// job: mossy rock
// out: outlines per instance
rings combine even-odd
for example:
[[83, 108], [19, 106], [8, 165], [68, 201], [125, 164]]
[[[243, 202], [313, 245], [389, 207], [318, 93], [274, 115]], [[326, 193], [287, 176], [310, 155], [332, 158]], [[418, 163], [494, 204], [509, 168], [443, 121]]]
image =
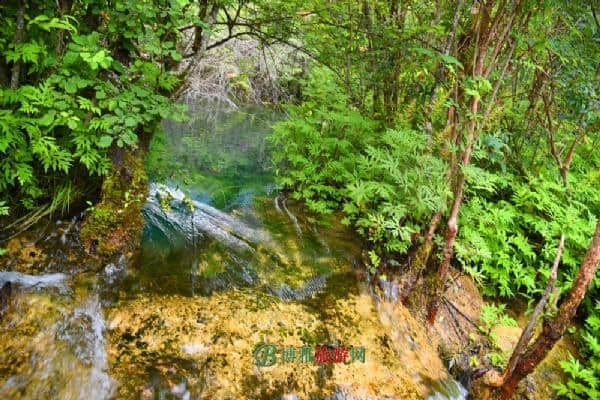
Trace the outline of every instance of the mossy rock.
[[143, 161], [146, 152], [139, 150], [135, 151], [123, 150], [118, 162], [113, 161], [113, 169], [103, 182], [100, 201], [90, 210], [83, 223], [80, 236], [86, 251], [90, 254], [105, 258], [120, 254], [132, 255], [138, 249], [141, 238], [144, 222], [141, 211], [146, 199], [148, 188], [148, 182]]

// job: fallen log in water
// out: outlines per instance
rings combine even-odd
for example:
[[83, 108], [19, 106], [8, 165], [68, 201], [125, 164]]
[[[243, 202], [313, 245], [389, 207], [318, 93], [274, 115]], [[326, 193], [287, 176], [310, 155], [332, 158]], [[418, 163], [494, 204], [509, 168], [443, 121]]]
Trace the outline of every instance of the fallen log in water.
[[153, 183], [150, 187], [150, 192], [148, 200], [144, 208], [144, 215], [146, 219], [146, 223], [158, 228], [166, 238], [179, 234], [184, 236], [190, 242], [196, 241], [198, 237], [204, 236], [217, 241], [238, 252], [254, 252], [256, 246], [260, 244], [268, 249], [272, 242], [270, 235], [264, 230], [252, 228], [243, 222], [207, 204], [202, 203], [187, 198], [181, 190], [169, 187], [165, 185]]

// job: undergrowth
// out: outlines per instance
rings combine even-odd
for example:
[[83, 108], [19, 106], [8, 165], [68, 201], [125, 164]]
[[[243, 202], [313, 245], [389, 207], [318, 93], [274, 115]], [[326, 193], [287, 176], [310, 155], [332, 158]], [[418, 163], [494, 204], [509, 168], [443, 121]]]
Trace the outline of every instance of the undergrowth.
[[[413, 125], [397, 123], [393, 128], [387, 128], [348, 105], [349, 99], [332, 74], [323, 69], [315, 69], [303, 89], [304, 100], [301, 104], [288, 106], [288, 119], [276, 124], [271, 140], [277, 145], [274, 157], [280, 185], [289, 191], [292, 198], [302, 199], [310, 210], [320, 213], [344, 210], [343, 222], [352, 226], [373, 245], [369, 257], [378, 261], [368, 269], [374, 273], [381, 258], [405, 253], [427, 226], [435, 211], [446, 212], [451, 193], [447, 183], [447, 166], [443, 158], [434, 156], [426, 134]], [[600, 157], [591, 145], [583, 144], [571, 167], [568, 185], [564, 185], [551, 158], [539, 160], [532, 166], [524, 166], [522, 161], [511, 159], [506, 136], [489, 134], [481, 137], [475, 147], [473, 163], [464, 170], [467, 182], [465, 201], [460, 213], [460, 228], [455, 248], [455, 262], [477, 282], [484, 295], [505, 300], [518, 296], [523, 297], [533, 304], [544, 290], [561, 233], [565, 233], [566, 241], [556, 284], [560, 293], [568, 291], [592, 237], [597, 217], [600, 213]], [[580, 342], [580, 361], [573, 356], [560, 364], [570, 378], [567, 383], [553, 385], [559, 394], [571, 399], [597, 398], [600, 372], [600, 306], [598, 289], [600, 282], [595, 278], [578, 316], [586, 321], [581, 334], [574, 339]], [[494, 351], [488, 357], [492, 364], [501, 368], [506, 362], [508, 355]], [[488, 310], [492, 321], [501, 318], [501, 310]], [[439, 232], [435, 239], [439, 249], [444, 240]], [[532, 148], [523, 153], [530, 156]]]

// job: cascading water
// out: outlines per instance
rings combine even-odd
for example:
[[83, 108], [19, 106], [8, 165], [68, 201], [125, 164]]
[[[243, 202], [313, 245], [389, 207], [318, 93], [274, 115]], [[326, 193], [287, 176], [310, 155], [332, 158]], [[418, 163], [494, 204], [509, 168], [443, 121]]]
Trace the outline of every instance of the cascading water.
[[[3, 366], [12, 359], [14, 371], [0, 386], [0, 398], [7, 399], [108, 399], [112, 397], [116, 388], [116, 383], [108, 374], [108, 360], [105, 346], [103, 313], [97, 295], [91, 295], [84, 299], [71, 301], [72, 292], [66, 294], [66, 286], [61, 286], [61, 292], [54, 291], [47, 284], [57, 279], [54, 275], [26, 279], [29, 289], [21, 285], [23, 280], [12, 282], [21, 287], [13, 300], [14, 308], [4, 326], [3, 335], [8, 334], [14, 335], [5, 341], [2, 356]], [[39, 285], [34, 289], [36, 282], [44, 282], [47, 286], [42, 289]], [[17, 351], [12, 356], [6, 351]], [[62, 276], [61, 284], [66, 285]]]

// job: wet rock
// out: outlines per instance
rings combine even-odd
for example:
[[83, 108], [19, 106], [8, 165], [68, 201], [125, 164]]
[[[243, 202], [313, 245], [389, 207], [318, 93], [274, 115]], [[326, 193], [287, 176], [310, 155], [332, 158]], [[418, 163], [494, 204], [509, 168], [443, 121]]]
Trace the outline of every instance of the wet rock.
[[317, 293], [325, 288], [327, 281], [327, 275], [320, 275], [316, 277], [309, 280], [302, 288], [294, 289], [285, 284], [276, 289], [272, 289], [273, 293], [283, 300], [286, 301], [301, 301]]
[[121, 168], [113, 168], [111, 174], [105, 178], [101, 191], [101, 199], [85, 217], [80, 232], [80, 240], [88, 254], [96, 256], [101, 261], [106, 262], [122, 254], [132, 253], [136, 258], [140, 245], [144, 221], [141, 210], [145, 202], [148, 187], [146, 174], [143, 162], [145, 155], [144, 149], [140, 148], [135, 151], [123, 150], [119, 156]]
[[52, 273], [73, 273], [91, 268], [89, 261], [85, 259], [83, 249], [78, 239], [78, 232], [82, 215], [78, 214], [71, 218], [53, 223], [45, 218], [31, 228], [15, 237], [1, 246], [7, 249], [7, 254], [0, 258], [0, 270], [20, 272], [24, 274], [37, 275]]
[[[448, 288], [445, 294], [445, 299], [429, 335], [431, 343], [440, 349], [440, 353], [454, 376], [460, 380], [477, 399], [477, 393], [483, 393], [490, 390], [480, 383], [481, 371], [487, 371], [492, 367], [487, 356], [492, 351], [501, 352], [509, 357], [521, 334], [522, 328], [526, 326], [529, 317], [525, 316], [526, 307], [513, 315], [518, 323], [519, 327], [497, 326], [493, 328], [498, 348], [494, 348], [486, 335], [479, 330], [481, 309], [486, 302], [480, 293], [476, 284], [469, 276], [451, 268]], [[569, 352], [576, 354], [576, 351], [567, 334], [553, 348], [538, 368], [521, 383], [518, 390], [528, 399], [549, 399], [555, 397], [555, 391], [549, 387], [548, 382], [558, 383], [566, 380], [559, 365], [560, 361], [566, 359]], [[428, 299], [428, 279], [422, 279], [412, 293], [409, 304], [412, 313], [424, 322]], [[473, 358], [479, 362], [475, 368], [472, 363]]]
[[189, 354], [194, 355], [200, 354], [208, 352], [210, 348], [201, 343], [194, 342], [196, 343], [188, 343], [184, 344], [181, 346], [181, 350], [185, 353]]
[[[174, 295], [144, 296], [120, 302], [119, 306], [106, 311], [112, 329], [108, 333], [108, 350], [112, 374], [121, 382], [118, 398], [139, 397], [140, 387], [147, 387], [149, 373], [160, 373], [160, 382], [185, 380], [191, 398], [234, 398], [238, 399], [281, 398], [286, 392], [289, 398], [330, 398], [338, 390], [355, 399], [424, 399], [429, 392], [417, 375], [429, 376], [433, 381], [447, 377], [441, 361], [434, 362], [423, 354], [430, 351], [430, 357], [437, 357], [435, 350], [422, 344], [426, 340], [423, 331], [412, 332], [422, 349], [418, 358], [403, 357], [401, 353], [410, 352], [402, 336], [389, 334], [389, 344], [384, 346], [379, 338], [386, 332], [412, 323], [398, 319], [382, 321], [372, 298], [368, 294], [348, 293], [346, 281], [338, 283], [346, 288], [346, 292], [339, 293], [326, 288], [310, 307], [299, 302], [284, 302], [275, 297], [253, 291], [231, 289], [204, 297], [190, 297]], [[262, 340], [278, 347], [329, 344], [364, 346], [366, 350], [365, 363], [329, 364], [322, 366], [312, 363], [280, 363], [268, 368], [257, 367], [253, 358], [253, 349]], [[144, 352], [122, 338], [125, 332], [149, 344]], [[174, 374], [160, 365], [174, 369], [179, 380], [170, 378]], [[202, 315], [205, 323], [197, 324], [197, 315]]]
[[[256, 244], [267, 244], [272, 240], [266, 231], [252, 228], [234, 217], [206, 204], [189, 199], [181, 190], [160, 184], [151, 183], [147, 204], [144, 207], [144, 215], [149, 224], [160, 230], [165, 237], [183, 236], [189, 243], [193, 243], [196, 238], [206, 236], [215, 240], [238, 252], [253, 252]], [[164, 198], [168, 195], [166, 206]], [[169, 208], [165, 210], [167, 204]]]
[[0, 271], [0, 285], [4, 285], [6, 283], [11, 283], [18, 286], [29, 288], [33, 287], [38, 288], [51, 288], [66, 289], [65, 282], [67, 275], [59, 273], [40, 275], [31, 275], [13, 271]]
[[12, 287], [11, 282], [5, 282], [0, 290], [0, 320], [1, 322], [8, 309], [11, 295], [12, 293]]
[[109, 263], [105, 266], [104, 271], [104, 278], [108, 284], [114, 284], [118, 280], [124, 277], [127, 273], [127, 260], [125, 255], [121, 255], [119, 259], [116, 263]]
[[63, 301], [65, 296], [57, 296], [49, 291], [20, 291], [14, 293], [13, 310], [2, 323], [2, 332], [0, 342], [0, 398], [16, 400], [39, 399], [102, 399], [112, 398], [115, 383], [107, 373], [105, 346], [102, 331], [103, 318], [99, 303], [95, 298], [88, 299], [86, 293], [73, 293], [72, 302], [67, 304]]

